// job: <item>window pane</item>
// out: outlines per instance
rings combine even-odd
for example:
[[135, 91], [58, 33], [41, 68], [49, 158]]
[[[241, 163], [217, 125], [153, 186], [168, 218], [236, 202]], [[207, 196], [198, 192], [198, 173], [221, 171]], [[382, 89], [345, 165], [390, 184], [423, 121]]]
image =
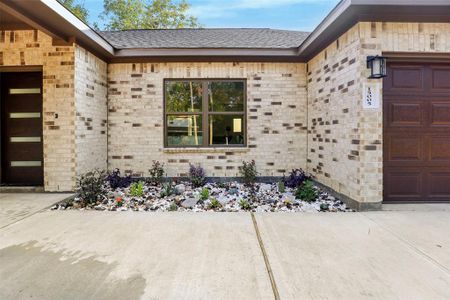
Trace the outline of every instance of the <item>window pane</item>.
[[210, 134], [209, 139], [209, 145], [244, 145], [245, 138], [244, 136], [245, 130], [243, 116], [241, 115], [209, 115], [209, 130]]
[[181, 116], [167, 116], [167, 142], [168, 146], [197, 146], [202, 145], [203, 141], [202, 123], [202, 119], [200, 115], [185, 115]]
[[244, 82], [239, 81], [237, 82], [229, 82], [225, 81], [223, 82], [211, 82], [209, 85], [209, 110], [215, 112], [240, 112], [244, 110]]
[[201, 112], [202, 104], [202, 82], [176, 81], [167, 81], [165, 86], [166, 92], [166, 112]]

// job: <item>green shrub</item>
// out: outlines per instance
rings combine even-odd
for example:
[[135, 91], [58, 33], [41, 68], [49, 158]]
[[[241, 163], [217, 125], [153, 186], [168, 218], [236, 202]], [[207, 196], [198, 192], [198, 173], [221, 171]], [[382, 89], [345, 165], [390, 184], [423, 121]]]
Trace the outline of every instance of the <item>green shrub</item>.
[[242, 175], [244, 183], [248, 186], [252, 186], [255, 184], [258, 173], [256, 169], [256, 165], [254, 160], [253, 160], [249, 162], [244, 161], [242, 162], [242, 166], [239, 167], [240, 174]]
[[96, 203], [103, 191], [103, 185], [105, 181], [106, 175], [104, 171], [95, 170], [82, 175], [77, 179], [77, 193], [81, 200], [83, 205], [94, 204]]
[[283, 181], [279, 181], [278, 184], [278, 192], [281, 193], [285, 193], [285, 185]]
[[142, 197], [144, 194], [143, 190], [144, 184], [141, 180], [140, 182], [135, 183], [137, 182], [132, 183], [130, 189], [130, 193], [132, 197]]
[[172, 202], [169, 207], [168, 210], [169, 211], [177, 211], [178, 209], [178, 207], [176, 203], [174, 202]]
[[158, 161], [153, 161], [153, 163], [151, 169], [149, 170], [150, 176], [150, 178], [149, 183], [153, 185], [160, 185], [163, 179], [164, 173], [164, 164], [163, 164]]
[[298, 187], [295, 194], [296, 198], [309, 202], [312, 202], [316, 200], [318, 195], [317, 191], [314, 186], [313, 182], [309, 180], [306, 180], [302, 185]]
[[171, 183], [167, 183], [165, 184], [164, 184], [160, 193], [160, 197], [167, 197], [175, 193], [174, 188], [173, 188]]
[[238, 202], [240, 207], [245, 210], [249, 210], [251, 207], [248, 201], [244, 199], [242, 199]]
[[214, 209], [214, 210], [219, 208], [223, 206], [221, 204], [216, 198], [212, 198], [214, 199], [211, 199], [211, 201], [208, 207], [210, 208], [208, 209]]
[[210, 194], [208, 189], [204, 187], [201, 192], [200, 195], [200, 200], [205, 200], [209, 199]]

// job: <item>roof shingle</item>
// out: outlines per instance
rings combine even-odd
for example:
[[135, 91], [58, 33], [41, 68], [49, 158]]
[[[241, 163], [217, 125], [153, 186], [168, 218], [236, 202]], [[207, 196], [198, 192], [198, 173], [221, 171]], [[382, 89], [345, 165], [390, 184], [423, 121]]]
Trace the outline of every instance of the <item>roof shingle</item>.
[[265, 28], [221, 28], [219, 29], [166, 29], [144, 30], [104, 31], [99, 33], [113, 46], [118, 49], [144, 49], [148, 48], [161, 49], [169, 49], [173, 48], [177, 49], [214, 48], [280, 49], [297, 48], [310, 34], [307, 32], [269, 29]]

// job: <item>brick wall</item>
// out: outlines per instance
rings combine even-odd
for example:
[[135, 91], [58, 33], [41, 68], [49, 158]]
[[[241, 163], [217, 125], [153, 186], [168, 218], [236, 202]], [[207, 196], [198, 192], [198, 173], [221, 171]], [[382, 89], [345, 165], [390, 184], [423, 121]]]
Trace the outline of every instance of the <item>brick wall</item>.
[[[274, 63], [148, 63], [145, 64], [112, 64], [108, 66], [109, 107], [109, 169], [117, 168], [138, 175], [147, 175], [153, 159], [164, 162], [169, 176], [181, 176], [186, 173], [189, 163], [200, 163], [206, 170], [208, 176], [236, 176], [243, 160], [255, 159], [262, 176], [279, 176], [295, 167], [306, 167], [306, 81], [304, 64]], [[163, 82], [164, 78], [247, 78], [248, 147], [244, 149], [229, 148], [213, 149], [163, 149]]]
[[308, 63], [308, 125], [309, 129], [308, 146], [308, 170], [317, 176], [318, 180], [349, 197], [362, 203], [378, 203], [382, 201], [383, 186], [382, 167], [383, 162], [382, 141], [382, 125], [383, 115], [381, 107], [377, 110], [366, 110], [362, 108], [363, 84], [369, 82], [378, 82], [382, 90], [382, 80], [367, 80], [366, 58], [370, 55], [381, 55], [385, 52], [418, 52], [429, 53], [450, 52], [450, 24], [361, 22], [356, 25], [331, 44]]
[[43, 106], [44, 178], [45, 191], [69, 191], [74, 189], [77, 176], [95, 168], [106, 169], [107, 151], [107, 110], [106, 63], [77, 45], [54, 46], [52, 38], [37, 30], [22, 30], [18, 31], [0, 31], [0, 66], [42, 66], [43, 74]]
[[75, 146], [74, 123], [75, 119], [74, 84], [74, 46], [52, 46], [52, 38], [37, 30], [24, 30], [22, 31], [0, 31], [0, 66], [42, 66], [43, 72], [43, 118], [44, 124], [43, 128], [44, 158], [44, 182], [46, 191], [65, 191], [72, 190], [75, 182]]
[[76, 162], [76, 172], [77, 176], [95, 169], [107, 170], [107, 64], [83, 48], [76, 46], [75, 51], [75, 97], [76, 117], [75, 124], [76, 146], [75, 154]]

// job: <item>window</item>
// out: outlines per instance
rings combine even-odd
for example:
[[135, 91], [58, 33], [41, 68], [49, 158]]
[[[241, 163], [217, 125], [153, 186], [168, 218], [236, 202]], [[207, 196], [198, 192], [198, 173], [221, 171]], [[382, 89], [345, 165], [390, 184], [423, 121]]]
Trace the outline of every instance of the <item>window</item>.
[[246, 80], [165, 80], [165, 146], [170, 147], [237, 147], [246, 145], [245, 109], [246, 103]]

